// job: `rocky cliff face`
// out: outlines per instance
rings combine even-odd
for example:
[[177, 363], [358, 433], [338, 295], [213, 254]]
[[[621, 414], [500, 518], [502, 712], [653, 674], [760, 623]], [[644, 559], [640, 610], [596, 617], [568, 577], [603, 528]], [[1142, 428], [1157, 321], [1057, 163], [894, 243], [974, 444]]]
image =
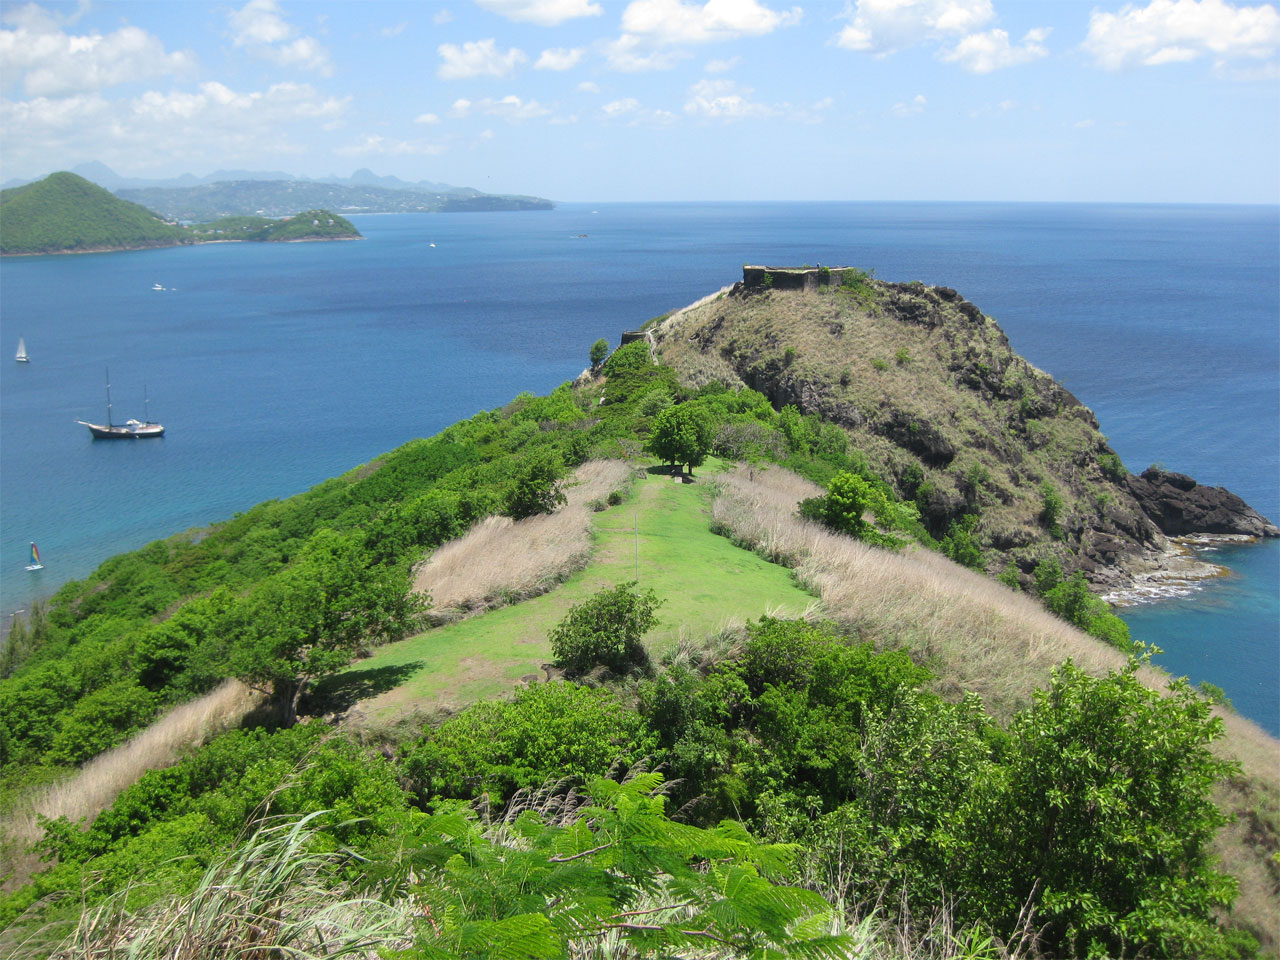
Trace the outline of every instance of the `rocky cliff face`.
[[1161, 567], [1173, 550], [1168, 537], [1194, 533], [1276, 536], [1280, 531], [1227, 490], [1200, 486], [1190, 478], [1153, 469], [1133, 477], [1107, 443], [1092, 412], [1051, 377], [1014, 353], [999, 326], [951, 288], [879, 282], [856, 271], [815, 271], [783, 285], [769, 267], [747, 271], [747, 281], [655, 324], [650, 331], [657, 353], [692, 387], [714, 380], [760, 390], [778, 407], [790, 404], [844, 426], [857, 446], [903, 497], [915, 499], [930, 530], [939, 538], [960, 516], [978, 514], [977, 534], [987, 549], [991, 573], [1012, 562], [1026, 575], [1045, 557], [1056, 556], [1067, 570], [1082, 569], [1096, 585], [1114, 588]]

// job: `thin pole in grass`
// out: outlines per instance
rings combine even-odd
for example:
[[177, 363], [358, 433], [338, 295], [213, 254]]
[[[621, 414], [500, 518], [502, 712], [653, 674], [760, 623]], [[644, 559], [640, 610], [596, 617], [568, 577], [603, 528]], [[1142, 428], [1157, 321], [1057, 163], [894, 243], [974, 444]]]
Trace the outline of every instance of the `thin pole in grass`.
[[635, 579], [638, 585], [639, 579], [639, 551], [638, 528], [638, 512], [633, 514], [635, 546]]

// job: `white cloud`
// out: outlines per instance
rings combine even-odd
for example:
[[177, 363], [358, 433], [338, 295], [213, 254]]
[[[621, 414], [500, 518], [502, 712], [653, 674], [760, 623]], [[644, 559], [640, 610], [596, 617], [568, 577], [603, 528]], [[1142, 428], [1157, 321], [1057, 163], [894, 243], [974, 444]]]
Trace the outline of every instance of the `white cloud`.
[[670, 69], [679, 61], [689, 57], [688, 53], [680, 50], [664, 49], [655, 49], [646, 42], [644, 38], [631, 34], [625, 34], [617, 39], [606, 44], [604, 50], [609, 65], [612, 69], [623, 72], [635, 72]]
[[776, 115], [778, 109], [749, 99], [754, 90], [748, 87], [741, 87], [727, 79], [702, 79], [690, 87], [684, 109], [687, 115], [729, 119]]
[[610, 65], [615, 70], [630, 72], [646, 70], [668, 69], [689, 54], [664, 48], [715, 42], [748, 36], [763, 36], [779, 28], [794, 25], [803, 17], [800, 6], [786, 11], [775, 10], [755, 0], [709, 0], [705, 4], [681, 0], [632, 0], [623, 12], [621, 36], [604, 48]]
[[901, 117], [906, 117], [916, 115], [923, 112], [927, 104], [927, 99], [923, 94], [919, 94], [908, 101], [895, 103], [891, 109], [892, 114]]
[[346, 115], [351, 98], [325, 97], [308, 84], [280, 83], [261, 91], [239, 92], [219, 82], [205, 82], [192, 91], [148, 91], [136, 97], [110, 101], [95, 92], [59, 98], [38, 97], [27, 101], [0, 101], [0, 124], [7, 130], [22, 130], [22, 136], [5, 138], [6, 163], [14, 168], [38, 169], [69, 165], [73, 158], [98, 159], [109, 164], [136, 169], [139, 163], [160, 158], [173, 165], [195, 166], [209, 163], [209, 143], [217, 142], [219, 163], [260, 163], [268, 156], [302, 154], [305, 149], [289, 135], [295, 126], [309, 136], [318, 124], [331, 128]]
[[493, 37], [482, 41], [466, 42], [460, 47], [455, 44], [441, 44], [437, 49], [443, 61], [436, 74], [443, 79], [460, 79], [478, 76], [505, 77], [512, 73], [517, 65], [527, 61], [527, 56], [520, 50], [514, 47], [505, 52], [498, 51]]
[[1078, 121], [1073, 124], [1074, 127], [1082, 129], [1094, 127], [1095, 123], [1093, 119], [1089, 118]]
[[735, 57], [725, 59], [714, 59], [708, 62], [704, 67], [704, 71], [708, 73], [719, 73], [726, 72], [734, 68], [740, 61], [740, 57]]
[[589, 81], [583, 81], [578, 84], [576, 89], [581, 92], [588, 93], [600, 93], [600, 87], [595, 82]]
[[476, 0], [477, 5], [514, 21], [529, 22], [544, 26], [554, 26], [571, 19], [600, 15], [603, 11], [600, 5], [589, 0]]
[[281, 15], [276, 0], [250, 0], [242, 9], [229, 11], [228, 20], [233, 30], [233, 41], [236, 46], [249, 46], [257, 44], [275, 44], [290, 38], [293, 32], [291, 28]]
[[624, 98], [604, 104], [601, 108], [602, 112], [609, 118], [623, 116], [637, 112], [641, 106], [639, 101], [634, 98]]
[[584, 53], [582, 48], [567, 49], [563, 48], [551, 48], [543, 51], [534, 66], [535, 69], [562, 71], [570, 69], [580, 61]]
[[837, 45], [850, 50], [874, 53], [883, 56], [925, 41], [934, 41], [972, 33], [996, 16], [990, 0], [858, 0], [849, 22], [836, 38]]
[[434, 113], [427, 112], [419, 115], [414, 120], [415, 123], [426, 124], [430, 125], [440, 123], [441, 121], [440, 117]]
[[1048, 56], [1048, 50], [1043, 44], [1050, 30], [1042, 28], [1029, 30], [1019, 46], [1010, 45], [1007, 31], [999, 29], [967, 35], [951, 50], [943, 53], [940, 58], [944, 61], [958, 63], [965, 69], [978, 74], [986, 74], [1000, 69], [1024, 64]]
[[447, 8], [443, 8], [434, 14], [433, 21], [436, 25], [443, 25], [450, 22], [454, 19], [452, 13]]
[[1127, 4], [1117, 13], [1092, 12], [1083, 49], [1092, 55], [1097, 65], [1105, 69], [1114, 70], [1140, 65], [1151, 66], [1188, 61], [1209, 53], [1221, 63], [1240, 58], [1263, 59], [1273, 56], [1280, 47], [1280, 14], [1272, 4], [1238, 7], [1221, 0], [1152, 0], [1145, 7]]
[[703, 4], [685, 2], [681, 0], [633, 0], [623, 12], [622, 23], [623, 33], [647, 38], [656, 43], [673, 44], [693, 44], [731, 39], [736, 37], [765, 35], [780, 27], [798, 23], [803, 13], [798, 6], [784, 12], [773, 10], [754, 0], [711, 0]]
[[434, 156], [444, 153], [447, 147], [442, 144], [424, 141], [399, 140], [374, 134], [367, 134], [357, 140], [334, 149], [335, 154], [346, 156]]
[[498, 99], [486, 98], [476, 102], [473, 107], [478, 111], [488, 115], [495, 115], [509, 122], [518, 122], [548, 115], [553, 111], [535, 100], [525, 101], [513, 94]]
[[450, 115], [456, 118], [462, 118], [467, 116], [470, 112], [473, 105], [471, 100], [464, 98], [458, 98], [453, 104], [450, 111]]
[[380, 30], [381, 36], [391, 37], [398, 36], [402, 34], [408, 26], [408, 21], [402, 21], [392, 26], [385, 27]]
[[241, 9], [228, 11], [228, 20], [233, 32], [233, 42], [236, 47], [243, 47], [254, 55], [281, 65], [311, 70], [327, 76], [332, 74], [333, 69], [328, 50], [312, 36], [295, 36], [296, 31], [283, 17], [276, 0], [250, 0]]
[[63, 31], [60, 21], [34, 4], [5, 14], [4, 21], [15, 28], [0, 30], [0, 60], [3, 64], [7, 80], [20, 75], [23, 89], [29, 97], [63, 96], [106, 89], [113, 86], [163, 75], [186, 74], [196, 67], [195, 55], [184, 51], [167, 53], [158, 38], [137, 27], [127, 26], [111, 33], [70, 34]]

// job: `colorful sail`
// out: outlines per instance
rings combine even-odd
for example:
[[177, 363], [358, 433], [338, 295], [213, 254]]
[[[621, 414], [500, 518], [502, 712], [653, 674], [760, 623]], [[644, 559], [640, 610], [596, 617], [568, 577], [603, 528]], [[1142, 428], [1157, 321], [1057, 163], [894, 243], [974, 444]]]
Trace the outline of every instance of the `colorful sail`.
[[25, 568], [29, 571], [43, 569], [40, 559], [38, 549], [35, 543], [31, 541], [30, 546], [30, 564]]

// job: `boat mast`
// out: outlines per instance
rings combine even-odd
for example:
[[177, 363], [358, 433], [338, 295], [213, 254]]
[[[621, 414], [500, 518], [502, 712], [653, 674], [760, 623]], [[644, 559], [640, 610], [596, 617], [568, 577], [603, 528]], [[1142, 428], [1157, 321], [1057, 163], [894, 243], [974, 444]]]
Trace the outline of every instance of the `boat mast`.
[[110, 389], [109, 368], [104, 368], [106, 375], [106, 383], [107, 405], [108, 414], [107, 423], [108, 427], [112, 426], [112, 407]]

